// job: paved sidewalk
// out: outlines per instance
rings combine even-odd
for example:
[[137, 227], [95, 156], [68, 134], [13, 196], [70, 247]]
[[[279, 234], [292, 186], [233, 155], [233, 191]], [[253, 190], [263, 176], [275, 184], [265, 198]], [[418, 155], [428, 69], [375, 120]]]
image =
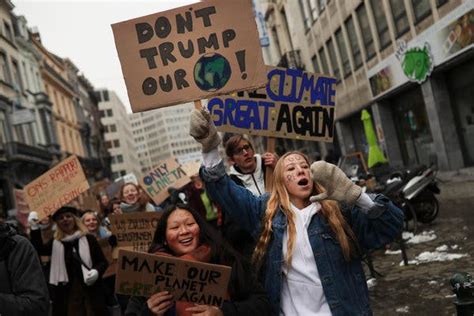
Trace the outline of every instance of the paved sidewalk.
[[439, 180], [439, 185], [441, 192], [439, 196], [440, 200], [450, 200], [454, 199], [474, 197], [474, 168], [466, 168], [455, 171], [450, 171], [438, 172], [437, 177]]

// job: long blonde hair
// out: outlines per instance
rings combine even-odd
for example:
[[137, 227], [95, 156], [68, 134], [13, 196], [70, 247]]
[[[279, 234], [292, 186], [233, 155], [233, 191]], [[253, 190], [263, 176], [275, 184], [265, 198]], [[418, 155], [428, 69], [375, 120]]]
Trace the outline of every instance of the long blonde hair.
[[[262, 224], [263, 228], [252, 257], [253, 262], [260, 266], [265, 255], [268, 244], [271, 238], [272, 228], [272, 221], [280, 208], [287, 218], [288, 250], [285, 259], [285, 264], [289, 267], [291, 263], [296, 237], [295, 215], [291, 208], [290, 198], [286, 188], [283, 174], [284, 172], [284, 159], [290, 155], [295, 154], [302, 156], [309, 165], [310, 162], [307, 156], [300, 152], [288, 152], [279, 159], [276, 165], [273, 175], [274, 179], [273, 189], [268, 202]], [[340, 244], [342, 249], [343, 255], [346, 261], [350, 261], [353, 250], [348, 235], [355, 243], [356, 239], [354, 233], [345, 220], [341, 212], [339, 205], [336, 201], [328, 200], [320, 201], [321, 207], [320, 214], [326, 219]], [[314, 183], [313, 195], [326, 191], [321, 185]]]
[[[82, 235], [84, 235], [88, 233], [88, 231], [84, 224], [82, 222], [77, 216], [73, 215], [72, 215], [74, 219], [75, 223], [76, 229], [80, 231]], [[59, 226], [59, 225], [56, 224], [56, 230], [54, 234], [54, 239], [58, 240], [62, 240], [66, 235]]]

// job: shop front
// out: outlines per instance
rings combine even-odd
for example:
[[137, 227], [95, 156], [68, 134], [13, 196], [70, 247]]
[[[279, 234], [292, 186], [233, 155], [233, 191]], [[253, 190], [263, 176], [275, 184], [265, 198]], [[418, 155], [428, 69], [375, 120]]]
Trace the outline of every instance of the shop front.
[[422, 93], [419, 86], [414, 86], [392, 98], [389, 101], [392, 111], [393, 118], [401, 154], [405, 166], [410, 167], [422, 164], [428, 165], [434, 161], [435, 152], [433, 146], [433, 138], [431, 133], [429, 121]]
[[474, 60], [471, 59], [456, 67], [447, 72], [446, 78], [449, 91], [449, 95], [454, 114], [456, 124], [465, 166], [474, 166], [474, 81]]

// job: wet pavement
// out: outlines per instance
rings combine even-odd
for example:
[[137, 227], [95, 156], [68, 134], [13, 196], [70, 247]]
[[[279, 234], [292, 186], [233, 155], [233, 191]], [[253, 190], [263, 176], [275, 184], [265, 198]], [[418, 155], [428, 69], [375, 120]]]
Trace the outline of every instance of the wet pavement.
[[[451, 261], [422, 263], [417, 265], [399, 266], [402, 259], [401, 254], [386, 254], [382, 249], [374, 254], [374, 268], [384, 276], [376, 279], [376, 284], [370, 288], [371, 304], [374, 314], [386, 316], [395, 315], [456, 315], [456, 310], [453, 302], [454, 298], [449, 281], [455, 272], [468, 272], [474, 275], [474, 198], [444, 199], [440, 201], [440, 213], [437, 219], [430, 225], [420, 225], [417, 231], [433, 231], [437, 239], [417, 244], [407, 244], [408, 259], [412, 260], [421, 253], [425, 251], [435, 252], [436, 248], [444, 245], [448, 246], [446, 251], [451, 254], [468, 254], [468, 256]], [[398, 249], [397, 245], [393, 244], [392, 250]]]

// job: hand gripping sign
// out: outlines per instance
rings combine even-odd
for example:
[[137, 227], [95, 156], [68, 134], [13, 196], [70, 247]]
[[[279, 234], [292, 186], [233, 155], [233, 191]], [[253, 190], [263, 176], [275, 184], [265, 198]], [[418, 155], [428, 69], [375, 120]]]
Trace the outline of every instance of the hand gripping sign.
[[173, 296], [176, 301], [187, 301], [202, 304], [220, 306], [227, 297], [227, 289], [231, 272], [231, 268], [227, 266], [211, 264], [181, 259], [169, 256], [163, 256], [120, 250], [117, 268], [117, 275], [115, 291], [119, 294], [148, 297], [160, 291], [169, 291]]

